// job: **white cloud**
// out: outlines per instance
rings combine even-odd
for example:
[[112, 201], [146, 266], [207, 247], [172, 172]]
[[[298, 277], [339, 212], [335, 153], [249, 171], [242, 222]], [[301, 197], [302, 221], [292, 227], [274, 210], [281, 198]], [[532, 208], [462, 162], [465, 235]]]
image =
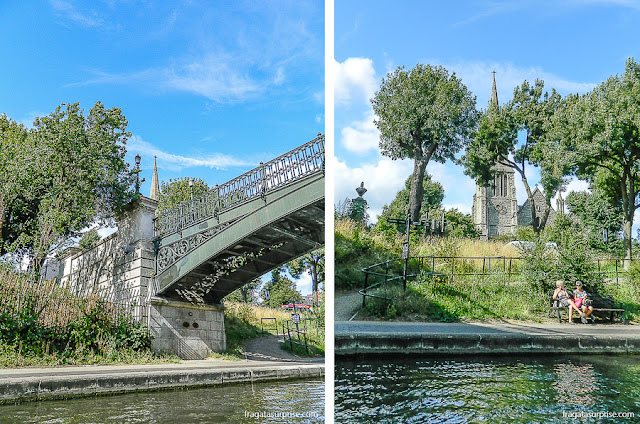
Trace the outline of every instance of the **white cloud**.
[[312, 293], [312, 279], [310, 274], [306, 272], [301, 275], [299, 279], [295, 281], [297, 290], [304, 296]]
[[279, 86], [280, 85], [284, 82], [285, 78], [284, 68], [283, 67], [279, 67], [276, 72], [276, 75], [274, 79], [274, 84]]
[[335, 102], [346, 104], [355, 101], [368, 103], [375, 93], [378, 86], [372, 60], [367, 58], [348, 58], [342, 63], [335, 61], [333, 70], [335, 78], [334, 90], [335, 94]]
[[496, 71], [496, 82], [499, 100], [502, 105], [512, 99], [514, 88], [526, 80], [532, 83], [538, 78], [544, 81], [546, 90], [554, 88], [561, 94], [565, 95], [571, 93], [586, 93], [595, 87], [597, 83], [571, 81], [536, 66], [522, 67], [509, 63], [463, 61], [455, 63], [441, 63], [437, 60], [425, 62], [440, 64], [448, 70], [455, 73], [473, 94], [477, 96], [477, 108], [486, 108], [491, 95], [492, 81], [492, 71]]
[[165, 169], [178, 172], [185, 168], [202, 166], [215, 169], [225, 169], [231, 167], [238, 167], [254, 165], [241, 159], [219, 153], [215, 153], [193, 157], [176, 155], [165, 152], [138, 137], [133, 135], [127, 143], [127, 149], [130, 154], [137, 153], [147, 157], [157, 156], [159, 166]]
[[342, 136], [341, 141], [344, 147], [349, 151], [361, 154], [367, 153], [368, 151], [378, 149], [380, 134], [374, 123], [374, 115], [371, 109], [366, 114], [364, 120], [352, 122], [349, 126], [342, 128], [341, 133]]
[[244, 66], [241, 60], [228, 55], [209, 54], [192, 62], [160, 71], [157, 76], [159, 84], [171, 89], [190, 92], [200, 95], [217, 102], [224, 102], [249, 98], [263, 91], [265, 87], [263, 83], [259, 83], [252, 78], [243, 70]]
[[94, 12], [86, 13], [88, 12], [82, 12], [75, 8], [70, 2], [59, 0], [50, 0], [50, 3], [53, 8], [65, 18], [84, 27], [100, 27], [105, 25], [105, 21]]
[[470, 202], [466, 204], [458, 203], [453, 204], [445, 203], [442, 205], [445, 210], [456, 209], [460, 212], [466, 214], [471, 214], [472, 210], [472, 206]]
[[388, 158], [379, 156], [376, 163], [364, 163], [356, 168], [351, 168], [344, 162], [334, 157], [334, 173], [336, 177], [334, 183], [335, 203], [337, 204], [347, 199], [354, 199], [357, 195], [355, 189], [362, 181], [368, 192], [363, 196], [368, 202], [371, 221], [375, 222], [382, 211], [382, 207], [392, 201], [397, 193], [403, 186], [405, 181], [412, 172], [414, 164], [409, 160], [392, 160]]

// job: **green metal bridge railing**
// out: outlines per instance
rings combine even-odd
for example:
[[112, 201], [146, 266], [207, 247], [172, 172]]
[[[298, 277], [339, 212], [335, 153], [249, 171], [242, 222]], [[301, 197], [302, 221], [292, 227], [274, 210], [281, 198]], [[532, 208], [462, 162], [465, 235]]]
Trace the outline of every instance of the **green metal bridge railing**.
[[243, 174], [210, 190], [206, 193], [198, 197], [180, 204], [155, 218], [154, 223], [156, 237], [163, 237], [204, 221], [213, 217], [218, 218], [219, 214], [239, 204], [258, 198], [263, 198], [270, 192], [288, 185], [300, 179], [317, 173], [324, 172], [325, 154], [325, 135], [319, 134], [316, 138], [298, 147]]

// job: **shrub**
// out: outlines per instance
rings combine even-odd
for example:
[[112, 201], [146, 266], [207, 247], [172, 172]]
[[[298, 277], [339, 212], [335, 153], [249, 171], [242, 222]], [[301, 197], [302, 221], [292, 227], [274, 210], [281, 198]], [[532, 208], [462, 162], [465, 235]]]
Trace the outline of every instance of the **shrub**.
[[0, 341], [6, 345], [16, 345], [20, 354], [42, 356], [42, 355], [57, 354], [69, 359], [87, 354], [113, 357], [114, 349], [118, 351], [132, 350], [136, 351], [149, 350], [151, 346], [151, 338], [145, 326], [134, 321], [128, 311], [95, 296], [80, 298], [59, 287], [52, 281], [36, 284], [31, 282], [23, 275], [3, 267], [0, 271]]

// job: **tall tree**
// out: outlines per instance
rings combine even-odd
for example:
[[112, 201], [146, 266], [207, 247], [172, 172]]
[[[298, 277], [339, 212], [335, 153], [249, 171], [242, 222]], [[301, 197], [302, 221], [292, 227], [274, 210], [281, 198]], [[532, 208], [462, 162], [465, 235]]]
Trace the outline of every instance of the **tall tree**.
[[[132, 200], [135, 194], [128, 190], [133, 180], [128, 164], [124, 161], [126, 141], [131, 134], [126, 131], [127, 121], [119, 108], [107, 109], [98, 101], [85, 117], [78, 103], [61, 105], [50, 115], [36, 119], [23, 144], [16, 152], [16, 156], [23, 159], [23, 169], [16, 175], [17, 183], [12, 192], [2, 198], [11, 199], [7, 206], [22, 220], [23, 225], [13, 225], [10, 234], [3, 233], [3, 244], [11, 243], [11, 250], [24, 252], [32, 258], [32, 276], [37, 276], [40, 268], [47, 255], [68, 243], [71, 237], [79, 235], [82, 229], [92, 222], [106, 222], [125, 204]], [[15, 223], [14, 215], [10, 215], [8, 222]]]
[[[562, 97], [554, 90], [543, 94], [544, 82], [538, 79], [532, 87], [526, 80], [521, 86], [514, 88], [514, 98], [504, 107], [499, 107], [494, 78], [493, 93], [488, 109], [483, 113], [476, 136], [467, 148], [460, 162], [465, 168], [465, 173], [473, 178], [477, 178], [480, 184], [488, 186], [493, 181], [497, 171], [495, 165], [499, 164], [511, 168], [518, 173], [525, 188], [530, 205], [531, 217], [534, 231], [537, 235], [544, 227], [550, 211], [552, 198], [564, 182], [564, 177], [570, 170], [562, 161], [563, 155], [552, 155], [555, 146], [546, 138], [547, 122], [562, 103]], [[539, 221], [536, 216], [535, 200], [526, 175], [528, 165], [541, 167], [542, 181], [545, 197], [545, 212]], [[524, 143], [518, 143], [518, 130], [525, 131]]]
[[612, 76], [584, 96], [572, 96], [566, 107], [557, 118], [563, 125], [554, 125], [556, 137], [561, 140], [566, 151], [574, 155], [576, 163], [575, 169], [578, 176], [592, 181], [595, 175], [604, 172], [613, 196], [621, 205], [622, 210], [625, 257], [630, 260], [632, 253], [632, 227], [635, 210], [639, 207], [638, 198], [640, 194], [640, 65], [631, 58], [626, 61], [625, 72], [621, 75]]
[[[572, 191], [565, 200], [571, 214], [579, 218], [579, 222], [587, 231], [590, 245], [595, 248], [602, 249], [611, 246], [621, 246], [617, 243], [612, 243], [618, 236], [622, 227], [622, 210], [620, 202], [616, 202], [602, 190], [598, 188], [597, 183], [591, 186], [592, 192], [583, 191], [579, 192]], [[608, 242], [604, 242], [603, 235], [605, 229], [608, 235]]]
[[423, 196], [423, 180], [427, 164], [432, 160], [443, 163], [448, 159], [454, 161], [455, 156], [469, 141], [476, 124], [477, 114], [475, 107], [475, 98], [455, 74], [450, 74], [444, 67], [419, 64], [408, 72], [402, 66], [386, 76], [371, 102], [377, 118], [374, 122], [380, 132], [380, 153], [393, 159], [402, 159], [409, 158], [414, 160], [410, 197], [410, 210], [414, 221], [419, 220]]
[[[195, 178], [183, 177], [184, 178], [171, 179], [168, 183], [164, 181], [161, 183], [161, 187], [158, 199], [158, 207], [157, 214], [177, 206], [180, 203], [197, 197], [205, 193], [209, 190], [209, 187], [205, 181], [199, 178]], [[193, 186], [189, 185], [192, 180]]]
[[[405, 182], [405, 187], [399, 191], [393, 201], [389, 204], [384, 206], [375, 228], [380, 231], [386, 231], [390, 229], [395, 228], [402, 233], [407, 229], [402, 225], [391, 224], [387, 222], [387, 218], [406, 218], [409, 206], [412, 178], [410, 175]], [[421, 207], [421, 211], [426, 211], [434, 209], [439, 209], [444, 198], [444, 189], [440, 183], [431, 179], [431, 175], [425, 172], [423, 179], [423, 198]]]
[[282, 305], [294, 301], [300, 301], [302, 297], [296, 288], [296, 284], [286, 276], [285, 267], [278, 267], [271, 272], [271, 279], [265, 284], [260, 292], [261, 297], [267, 305], [274, 308], [278, 308]]
[[261, 286], [262, 282], [258, 277], [250, 282], [240, 287], [225, 297], [226, 299], [238, 302], [249, 303], [255, 303], [257, 296], [257, 289]]
[[311, 276], [312, 282], [312, 294], [314, 306], [318, 304], [318, 299], [319, 285], [325, 281], [325, 251], [323, 247], [300, 257], [288, 263], [287, 267], [290, 273], [294, 278], [299, 279], [302, 274], [306, 272]]
[[20, 246], [29, 244], [27, 234], [34, 234], [36, 230], [34, 217], [37, 206], [37, 200], [34, 196], [34, 191], [30, 189], [33, 185], [34, 176], [32, 172], [37, 151], [32, 145], [32, 140], [28, 138], [28, 131], [23, 125], [19, 124], [2, 114], [0, 118], [0, 256], [8, 252], [14, 252]]

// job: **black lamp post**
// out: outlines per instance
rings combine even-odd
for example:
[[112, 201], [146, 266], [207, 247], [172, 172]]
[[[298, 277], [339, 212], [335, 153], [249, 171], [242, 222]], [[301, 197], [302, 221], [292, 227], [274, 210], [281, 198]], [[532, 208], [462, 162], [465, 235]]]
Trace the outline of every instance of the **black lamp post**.
[[140, 188], [141, 184], [146, 180], [143, 177], [142, 181], [139, 177], [139, 173], [141, 172], [140, 165], [141, 161], [141, 157], [138, 153], [134, 158], [135, 160], [135, 169], [132, 171], [136, 173], [136, 183], [135, 181], [136, 194], [140, 194]]

